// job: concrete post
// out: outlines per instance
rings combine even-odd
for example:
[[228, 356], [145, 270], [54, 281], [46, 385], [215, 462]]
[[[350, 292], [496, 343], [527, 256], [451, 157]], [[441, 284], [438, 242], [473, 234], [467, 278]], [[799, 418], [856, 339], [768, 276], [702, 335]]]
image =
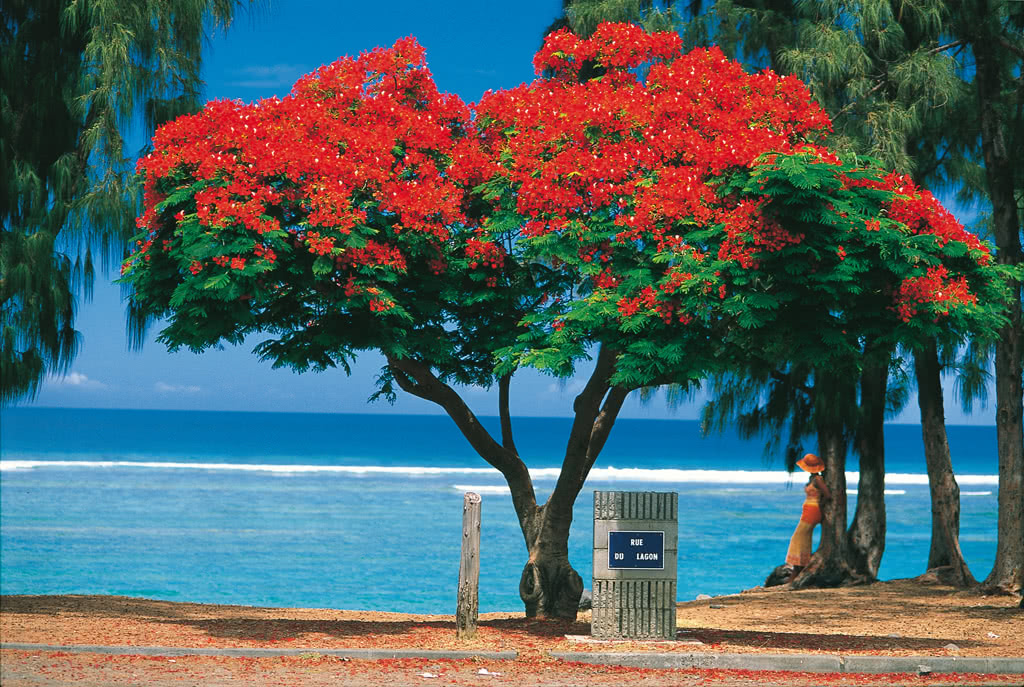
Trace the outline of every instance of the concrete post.
[[676, 601], [678, 538], [678, 494], [674, 492], [648, 492], [594, 491], [594, 538], [592, 633], [595, 638], [615, 639], [620, 638], [676, 639]]

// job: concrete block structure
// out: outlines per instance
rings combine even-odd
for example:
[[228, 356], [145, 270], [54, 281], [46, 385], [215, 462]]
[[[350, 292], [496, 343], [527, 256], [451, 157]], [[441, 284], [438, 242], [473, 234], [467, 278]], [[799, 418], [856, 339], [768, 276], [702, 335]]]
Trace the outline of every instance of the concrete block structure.
[[678, 543], [678, 494], [674, 492], [648, 492], [594, 491], [594, 536], [592, 636], [604, 639], [676, 639], [676, 598]]

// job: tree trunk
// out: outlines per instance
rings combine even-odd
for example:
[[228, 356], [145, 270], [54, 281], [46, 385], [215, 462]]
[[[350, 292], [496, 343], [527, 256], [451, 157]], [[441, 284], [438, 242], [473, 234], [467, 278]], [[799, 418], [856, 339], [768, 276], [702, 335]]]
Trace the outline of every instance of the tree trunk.
[[862, 417], [856, 438], [856, 448], [859, 455], [859, 473], [857, 505], [852, 525], [847, 534], [849, 565], [856, 574], [868, 581], [876, 580], [885, 545], [886, 527], [886, 514], [884, 498], [885, 478], [884, 424], [888, 367], [887, 360], [879, 363], [866, 362], [861, 378], [861, 403]]
[[954, 586], [965, 587], [976, 584], [963, 557], [959, 543], [959, 521], [960, 513], [959, 490], [953, 471], [945, 426], [940, 370], [936, 341], [932, 339], [913, 355], [926, 463], [931, 495], [932, 533], [927, 569], [932, 572], [942, 568], [941, 580]]
[[568, 562], [568, 539], [574, 503], [592, 467], [604, 445], [628, 392], [623, 388], [609, 386], [609, 380], [614, 370], [616, 353], [602, 345], [588, 383], [574, 401], [574, 419], [559, 476], [552, 494], [544, 506], [520, 517], [530, 556], [520, 580], [520, 595], [525, 603], [527, 617], [539, 615], [551, 617], [575, 619], [583, 589], [583, 581]]
[[[996, 389], [997, 399], [996, 422], [999, 463], [998, 508], [998, 535], [995, 561], [992, 570], [982, 585], [988, 592], [1021, 594], [1024, 589], [1024, 451], [1022, 442], [1021, 355], [1021, 314], [1018, 306], [1014, 311], [1014, 322], [1004, 330], [1001, 342], [996, 347]], [[1020, 300], [1020, 286], [1015, 285], [1016, 301]]]
[[520, 579], [519, 592], [524, 603], [527, 617], [546, 617], [575, 619], [584, 585], [581, 577], [572, 567], [568, 558], [568, 540], [571, 523], [571, 508], [567, 518], [564, 514], [556, 517], [546, 505], [536, 509], [533, 515], [528, 517], [528, 526], [524, 529], [529, 555]]
[[[1020, 592], [1024, 586], [1024, 438], [1024, 403], [1022, 399], [1022, 372], [1021, 290], [1019, 283], [1014, 283], [1008, 306], [1009, 324], [1001, 330], [996, 346], [995, 366], [996, 384], [996, 424], [999, 459], [998, 536], [995, 564], [983, 585], [989, 590], [1007, 593]], [[996, 13], [987, 2], [980, 2], [976, 8], [979, 21], [971, 23], [968, 29], [976, 66], [975, 81], [981, 132], [982, 152], [993, 215], [992, 221], [999, 263], [1018, 266], [1022, 259], [1018, 206], [1014, 191], [1014, 180], [1019, 178], [1020, 157], [1007, 142], [1007, 127], [1000, 102], [1004, 87], [1003, 76], [1014, 72], [1005, 65], [1014, 61], [1000, 42], [1001, 29]]]

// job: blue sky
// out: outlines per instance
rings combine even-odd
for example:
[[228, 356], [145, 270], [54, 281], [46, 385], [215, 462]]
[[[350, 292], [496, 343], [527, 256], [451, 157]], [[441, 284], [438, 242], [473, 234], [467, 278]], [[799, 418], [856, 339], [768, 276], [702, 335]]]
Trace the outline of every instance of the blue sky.
[[[515, 3], [440, 3], [401, 1], [382, 4], [295, 0], [269, 3], [239, 16], [229, 31], [215, 34], [206, 52], [203, 72], [207, 97], [252, 100], [286, 93], [300, 76], [345, 55], [392, 43], [398, 38], [413, 34], [426, 49], [428, 62], [440, 90], [459, 94], [467, 102], [476, 102], [485, 90], [511, 87], [533, 78], [531, 59], [540, 44], [540, 35], [561, 10], [558, 0], [528, 0]], [[128, 350], [120, 288], [109, 283], [114, 275], [98, 276], [93, 301], [80, 304], [77, 326], [82, 335], [80, 352], [66, 377], [46, 379], [36, 399], [25, 406], [335, 412], [438, 413], [437, 407], [403, 394], [393, 408], [385, 403], [366, 404], [383, 359], [373, 354], [362, 357], [350, 378], [340, 371], [299, 375], [287, 370], [273, 370], [250, 353], [258, 338], [241, 345], [196, 355], [189, 352], [170, 353], [154, 341], [156, 327], [141, 351]], [[542, 416], [570, 415], [573, 396], [583, 384], [578, 380], [561, 381], [523, 370], [513, 386], [512, 409], [517, 415]], [[633, 397], [622, 410], [623, 418], [696, 418], [700, 399], [671, 410], [660, 397], [645, 405]], [[978, 408], [968, 417], [947, 397], [947, 419], [954, 424], [994, 424], [994, 407]], [[496, 415], [496, 394], [480, 389], [465, 389], [466, 402], [480, 415]], [[897, 421], [917, 423], [916, 397]]]

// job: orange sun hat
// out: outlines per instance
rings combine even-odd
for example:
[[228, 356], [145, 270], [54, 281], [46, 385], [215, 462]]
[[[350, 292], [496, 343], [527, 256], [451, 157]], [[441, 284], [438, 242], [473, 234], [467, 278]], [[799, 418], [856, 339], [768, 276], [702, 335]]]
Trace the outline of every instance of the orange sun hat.
[[795, 464], [808, 473], [818, 473], [824, 471], [825, 465], [821, 458], [812, 453], [808, 453], [800, 460]]

